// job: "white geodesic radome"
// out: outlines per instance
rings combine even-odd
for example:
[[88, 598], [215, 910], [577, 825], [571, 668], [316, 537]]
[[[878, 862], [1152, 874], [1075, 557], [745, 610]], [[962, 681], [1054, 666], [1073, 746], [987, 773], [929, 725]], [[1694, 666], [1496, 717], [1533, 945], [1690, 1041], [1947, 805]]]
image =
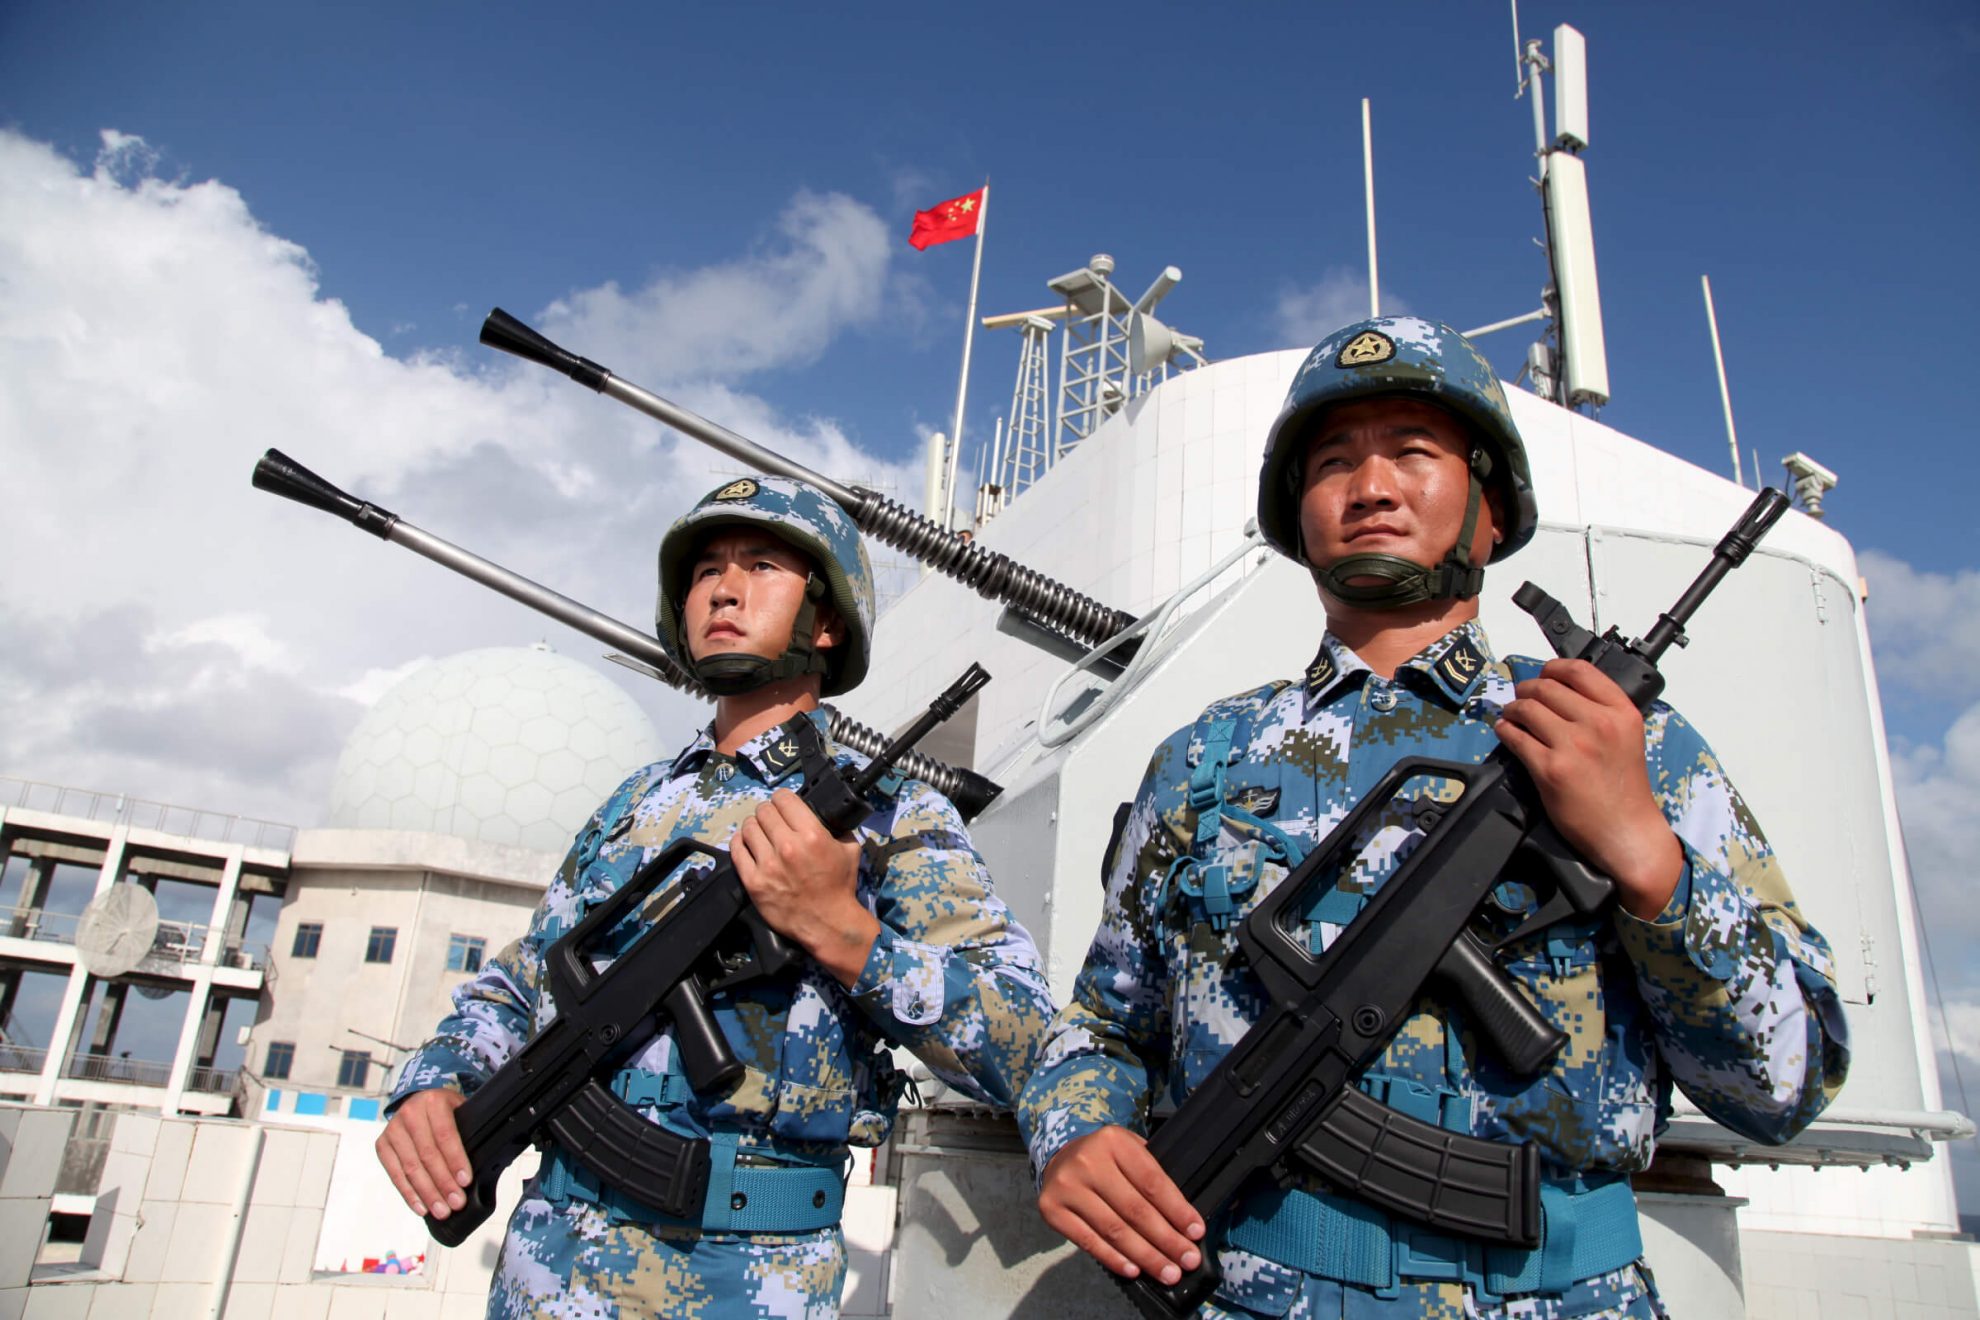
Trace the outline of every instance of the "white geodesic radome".
[[605, 677], [541, 645], [477, 649], [434, 662], [407, 676], [378, 699], [347, 740], [336, 769], [330, 800], [330, 825], [340, 828], [409, 830], [448, 834], [483, 842], [562, 852], [599, 803], [632, 772], [662, 753], [653, 724], [628, 694]]

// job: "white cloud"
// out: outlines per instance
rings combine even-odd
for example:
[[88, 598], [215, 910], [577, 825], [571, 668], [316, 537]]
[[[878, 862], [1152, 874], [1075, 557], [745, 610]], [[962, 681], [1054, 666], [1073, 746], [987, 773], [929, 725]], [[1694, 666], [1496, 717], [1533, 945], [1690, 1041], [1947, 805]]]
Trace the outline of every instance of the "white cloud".
[[[143, 139], [113, 132], [88, 170], [19, 135], [0, 131], [0, 462], [11, 496], [0, 537], [10, 571], [0, 578], [1, 773], [309, 823], [321, 818], [338, 746], [366, 702], [426, 657], [547, 638], [561, 651], [591, 660], [602, 648], [434, 565], [248, 485], [255, 458], [269, 445], [426, 529], [634, 624], [651, 626], [653, 553], [666, 524], [735, 464], [549, 372], [478, 349], [396, 358], [355, 327], [301, 247], [260, 227], [243, 196], [220, 181], [159, 180]], [[736, 386], [745, 373], [812, 360], [837, 337], [872, 321], [889, 295], [888, 248], [878, 216], [843, 195], [799, 194], [771, 233], [737, 259], [700, 271], [669, 271], [642, 288], [577, 290], [540, 317], [547, 333], [685, 405], [830, 475], [866, 474], [917, 491], [916, 473], [858, 450], [828, 418], [792, 418]], [[670, 741], [704, 716], [699, 705], [653, 686], [638, 693]]]
[[[1283, 288], [1278, 296], [1273, 328], [1285, 346], [1311, 346], [1335, 329], [1368, 316], [1370, 301], [1366, 272], [1341, 265], [1327, 268], [1313, 285]], [[1406, 301], [1386, 289], [1379, 300], [1384, 315], [1402, 314], [1410, 310]]]
[[1975, 703], [1952, 722], [1940, 744], [1893, 751], [1893, 771], [1906, 844], [1918, 898], [1934, 941], [1933, 952], [1948, 993], [1962, 985], [1980, 999], [1980, 906], [1971, 902], [1973, 859], [1980, 856], [1980, 703]]
[[882, 307], [893, 246], [882, 219], [866, 206], [844, 195], [801, 192], [779, 217], [776, 240], [733, 262], [687, 272], [667, 272], [630, 294], [611, 283], [572, 294], [544, 311], [541, 329], [553, 339], [596, 346], [585, 352], [632, 380], [643, 374], [675, 380], [722, 376], [814, 361], [841, 329], [873, 322]]
[[1873, 549], [1860, 552], [1858, 562], [1870, 589], [1866, 610], [1880, 681], [1901, 685], [1934, 698], [1960, 700], [1980, 696], [1980, 671], [1972, 661], [1980, 652], [1980, 569], [1963, 569], [1950, 573], [1921, 571], [1893, 555]]

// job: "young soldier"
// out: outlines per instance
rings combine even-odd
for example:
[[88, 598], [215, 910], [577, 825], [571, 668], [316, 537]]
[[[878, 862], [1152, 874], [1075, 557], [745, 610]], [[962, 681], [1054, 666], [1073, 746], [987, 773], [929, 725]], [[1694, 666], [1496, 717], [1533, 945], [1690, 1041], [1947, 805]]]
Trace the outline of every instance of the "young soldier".
[[1053, 1010], [1033, 942], [1000, 901], [953, 805], [923, 782], [906, 780], [846, 840], [833, 837], [794, 792], [830, 758], [843, 768], [865, 759], [828, 743], [819, 697], [852, 689], [866, 673], [875, 608], [869, 563], [855, 527], [829, 497], [795, 480], [746, 478], [715, 491], [673, 525], [661, 543], [658, 636], [718, 697], [714, 720], [675, 759], [638, 771], [603, 804], [567, 856], [524, 935], [455, 995], [456, 1011], [406, 1066], [378, 1154], [410, 1205], [440, 1218], [461, 1207], [469, 1178], [452, 1111], [555, 1014], [542, 994], [544, 950], [658, 850], [687, 837], [726, 847], [764, 920], [810, 955], [802, 974], [714, 996], [715, 1017], [747, 1073], [732, 1089], [699, 1093], [687, 1082], [669, 1029], [614, 1076], [611, 1090], [669, 1133], [709, 1144], [713, 1166], [707, 1207], [691, 1220], [671, 1219], [597, 1177], [553, 1144], [512, 1218], [491, 1290], [490, 1316], [834, 1317], [847, 1265], [839, 1227], [848, 1145], [876, 1146], [888, 1133], [905, 1080], [890, 1064], [889, 1045], [910, 1047], [945, 1082], [981, 1099], [1010, 1104]]
[[[1070, 1004], [1057, 1019], [1020, 1106], [1048, 1224], [1121, 1275], [1148, 1271], [1168, 1283], [1216, 1250], [1225, 1281], [1204, 1315], [1565, 1317], [1660, 1315], [1626, 1177], [1647, 1166], [1673, 1081], [1714, 1118], [1760, 1140], [1783, 1141], [1809, 1123], [1842, 1083], [1848, 1051], [1826, 943], [1799, 915], [1769, 845], [1702, 738], [1666, 705], [1644, 715], [1589, 663], [1495, 657], [1476, 618], [1483, 564], [1525, 545], [1538, 523], [1527, 459], [1498, 380], [1470, 343], [1446, 327], [1411, 318], [1377, 318], [1336, 331], [1306, 359], [1268, 440], [1258, 491], [1258, 523], [1276, 548], [1310, 569], [1328, 624], [1306, 675], [1216, 703], [1158, 748], [1107, 868], [1107, 907]], [[1426, 996], [1359, 1086], [1397, 1110], [1478, 1138], [1539, 1144], [1545, 1171], [1546, 1242], [1532, 1253], [1430, 1232], [1296, 1175], [1290, 1188], [1253, 1185], [1211, 1230], [1148, 1153], [1141, 1137], [1156, 1087], [1180, 1102], [1241, 1038], [1262, 1007], [1262, 988], [1235, 953], [1235, 931], [1258, 900], [1401, 758], [1417, 755], [1477, 763], [1502, 741], [1532, 773], [1556, 830], [1617, 886], [1614, 914], [1555, 926], [1514, 948], [1507, 970], [1570, 1043], [1545, 1075], [1523, 1080], [1501, 1067], [1442, 1002]], [[1363, 855], [1308, 915], [1315, 951], [1329, 943], [1423, 836], [1408, 802], [1398, 802]], [[1507, 931], [1536, 903], [1528, 886], [1504, 885]], [[1449, 799], [1457, 785], [1418, 779], [1419, 797]]]

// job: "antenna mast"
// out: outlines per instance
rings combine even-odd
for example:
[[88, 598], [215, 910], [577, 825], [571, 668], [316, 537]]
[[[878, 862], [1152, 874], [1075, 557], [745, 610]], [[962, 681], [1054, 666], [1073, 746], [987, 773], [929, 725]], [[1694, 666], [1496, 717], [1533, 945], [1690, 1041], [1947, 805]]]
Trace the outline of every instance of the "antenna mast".
[[[1519, 59], [1522, 75], [1515, 99], [1530, 91], [1536, 144], [1537, 187], [1542, 197], [1551, 284], [1543, 292], [1543, 309], [1550, 322], [1549, 338], [1533, 345], [1527, 367], [1535, 390], [1565, 407], [1606, 404], [1610, 396], [1585, 164], [1578, 153], [1589, 144], [1585, 38], [1570, 25], [1554, 28], [1554, 56], [1550, 63], [1539, 38], [1527, 39]], [[1548, 133], [1542, 74], [1552, 71], [1556, 95], [1553, 133]], [[1512, 8], [1516, 48], [1519, 44], [1516, 0]]]
[[1361, 102], [1364, 163], [1368, 260], [1369, 314], [1372, 318], [1380, 316], [1373, 170], [1372, 163], [1372, 120], [1370, 99], [1364, 97]]
[[1740, 456], [1730, 399], [1728, 384], [1709, 276], [1701, 274], [1701, 282], [1729, 442], [1732, 475], [1736, 483], [1745, 487], [1740, 464]]

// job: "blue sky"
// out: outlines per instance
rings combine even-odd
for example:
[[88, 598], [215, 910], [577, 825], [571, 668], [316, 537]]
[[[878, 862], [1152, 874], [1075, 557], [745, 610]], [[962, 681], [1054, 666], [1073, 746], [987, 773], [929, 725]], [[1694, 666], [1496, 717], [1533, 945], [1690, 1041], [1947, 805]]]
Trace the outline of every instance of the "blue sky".
[[[480, 318], [494, 304], [560, 329], [570, 346], [819, 463], [857, 458], [918, 499], [918, 447], [952, 408], [970, 245], [907, 249], [911, 211], [993, 180], [982, 311], [1043, 306], [1046, 280], [1106, 250], [1132, 290], [1172, 262], [1185, 273], [1163, 314], [1220, 358], [1295, 345], [1364, 300], [1359, 99], [1373, 97], [1383, 292], [1411, 310], [1469, 327], [1530, 310], [1544, 281], [1528, 104], [1514, 100], [1513, 40], [1504, 4], [1430, 5], [839, 6], [139, 5], [11, 0], [0, 13], [0, 459], [38, 500], [5, 520], [9, 561], [64, 546], [49, 568], [0, 592], [10, 646], [0, 686], [22, 718], [0, 734], [0, 771], [308, 821], [359, 704], [458, 632], [512, 618], [509, 607], [421, 576], [418, 604], [384, 598], [330, 530], [311, 532], [244, 484], [251, 457], [271, 442], [439, 530], [635, 620], [647, 610], [650, 543], [700, 473], [634, 417], [608, 421], [474, 345]], [[1980, 573], [1971, 460], [1980, 281], [1971, 235], [1980, 207], [1980, 16], [1968, 2], [1839, 4], [1523, 4], [1526, 36], [1571, 20], [1590, 43], [1592, 198], [1615, 397], [1604, 420], [1719, 473], [1726, 447], [1698, 280], [1712, 276], [1742, 442], [1777, 481], [1781, 455], [1804, 449], [1842, 476], [1828, 513], [1861, 552], [1912, 851], [1959, 1037], [1980, 1043], [1980, 920], [1959, 897], [1980, 824]], [[968, 431], [985, 437], [1008, 397], [1017, 340], [979, 334]], [[1483, 341], [1504, 376], [1515, 374], [1528, 338], [1516, 330]]]

